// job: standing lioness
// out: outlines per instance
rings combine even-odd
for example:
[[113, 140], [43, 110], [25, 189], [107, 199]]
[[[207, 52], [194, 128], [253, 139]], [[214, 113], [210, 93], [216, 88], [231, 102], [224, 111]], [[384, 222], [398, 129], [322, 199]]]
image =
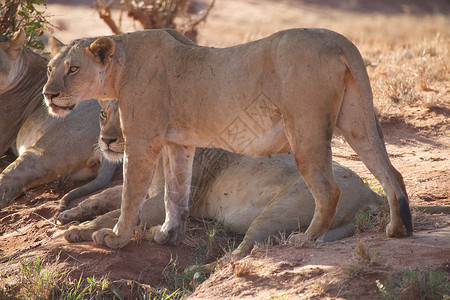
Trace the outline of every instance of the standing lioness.
[[[191, 217], [214, 219], [221, 221], [225, 227], [236, 233], [245, 234], [244, 240], [233, 253], [236, 256], [244, 256], [250, 253], [254, 243], [263, 241], [282, 232], [290, 232], [298, 227], [306, 228], [312, 219], [314, 211], [314, 199], [297, 169], [295, 162], [289, 153], [255, 158], [228, 152], [220, 149], [196, 148], [193, 165], [192, 182], [190, 193], [189, 213]], [[356, 217], [359, 212], [377, 212], [381, 198], [374, 192], [352, 171], [333, 162], [333, 170], [336, 181], [341, 190], [341, 198], [338, 204], [338, 210], [330, 226], [330, 230], [323, 236], [323, 241], [333, 241], [352, 235], [356, 228]], [[97, 218], [69, 228], [64, 235], [67, 241], [74, 242], [92, 239], [92, 233], [103, 228], [113, 228], [120, 215], [120, 209], [112, 211], [120, 206], [122, 186], [116, 186], [86, 199], [74, 208], [62, 212], [58, 217], [59, 222], [64, 223]], [[101, 101], [99, 148], [103, 151], [104, 156], [114, 162], [123, 159], [124, 142], [120, 124], [117, 100]], [[148, 192], [148, 198], [143, 204], [139, 216], [140, 224], [157, 225], [164, 222], [164, 178], [163, 169], [159, 162]], [[156, 231], [158, 227], [153, 227], [151, 231]]]
[[49, 64], [49, 78], [43, 92], [51, 114], [64, 115], [71, 111], [78, 102], [94, 97], [119, 99], [119, 110], [125, 138], [124, 185], [120, 218], [114, 229], [103, 229], [92, 234], [95, 241], [116, 249], [126, 245], [131, 238], [140, 208], [152, 179], [155, 167], [162, 152], [164, 160], [166, 219], [155, 239], [158, 243], [178, 243], [183, 235], [188, 214], [188, 200], [195, 147], [213, 147], [253, 156], [261, 156], [292, 151], [297, 165], [315, 200], [314, 216], [306, 232], [295, 237], [300, 243], [322, 237], [330, 225], [335, 214], [340, 192], [333, 175], [330, 143], [334, 127], [338, 127], [349, 143], [384, 187], [390, 204], [391, 221], [387, 228], [388, 236], [403, 236], [412, 234], [412, 224], [408, 201], [401, 176], [390, 163], [374, 111], [370, 83], [361, 55], [352, 43], [339, 34], [324, 29], [294, 29], [277, 33], [261, 40], [238, 46], [223, 49], [200, 47], [173, 30], [149, 30], [114, 36], [76, 40], [67, 47], [54, 41], [53, 50], [59, 52]]

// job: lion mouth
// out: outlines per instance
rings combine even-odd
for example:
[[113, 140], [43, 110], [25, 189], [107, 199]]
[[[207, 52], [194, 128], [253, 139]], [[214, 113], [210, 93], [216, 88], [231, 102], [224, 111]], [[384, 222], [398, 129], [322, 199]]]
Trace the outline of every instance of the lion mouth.
[[75, 108], [75, 104], [70, 106], [61, 106], [57, 105], [52, 102], [50, 105], [51, 108], [55, 108], [59, 110], [66, 110], [71, 111]]
[[55, 103], [51, 102], [49, 105], [49, 106], [54, 113], [59, 114], [67, 114], [73, 110], [75, 108], [76, 104], [69, 106], [64, 106], [56, 105]]
[[123, 157], [123, 153], [122, 152], [118, 152], [113, 150], [109, 148], [105, 149], [107, 150], [103, 150], [102, 149], [103, 153], [107, 159], [114, 162], [118, 162], [122, 161]]
[[[75, 108], [76, 104], [76, 103], [72, 105], [66, 106], [59, 105], [55, 104], [54, 100], [52, 99], [56, 96], [49, 96], [44, 94], [44, 100], [46, 105], [50, 108], [49, 110], [52, 114], [59, 115], [65, 115], [69, 113]], [[57, 95], [59, 96], [59, 92]]]

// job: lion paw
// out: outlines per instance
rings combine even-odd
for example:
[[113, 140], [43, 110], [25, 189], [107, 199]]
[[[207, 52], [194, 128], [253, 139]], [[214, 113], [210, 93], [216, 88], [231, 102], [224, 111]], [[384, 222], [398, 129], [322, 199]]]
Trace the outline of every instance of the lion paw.
[[15, 197], [12, 196], [16, 194], [17, 194], [15, 190], [16, 189], [9, 188], [5, 183], [5, 187], [0, 188], [0, 210], [10, 205], [13, 201]]
[[315, 243], [304, 233], [300, 233], [296, 234], [293, 234], [289, 239], [289, 244], [293, 245], [296, 247], [309, 247], [313, 245]]
[[69, 212], [69, 211], [65, 210], [67, 211], [61, 211], [55, 216], [56, 220], [56, 223], [59, 225], [63, 225], [69, 223], [73, 221], [73, 218]]
[[10, 202], [5, 200], [0, 200], [0, 210], [10, 205]]
[[64, 233], [64, 237], [67, 241], [71, 243], [75, 242], [90, 241], [93, 230], [85, 229], [78, 226], [72, 226]]
[[231, 256], [237, 259], [240, 259], [250, 254], [253, 247], [252, 245], [250, 246], [247, 242], [246, 244], [244, 240], [232, 253]]
[[125, 237], [121, 235], [117, 235], [112, 229], [106, 228], [104, 228], [94, 232], [92, 235], [92, 240], [97, 244], [104, 245], [108, 247], [113, 249], [117, 249], [121, 248], [125, 246], [130, 242], [131, 238], [131, 236], [129, 237]]
[[179, 224], [170, 224], [166, 222], [162, 225], [152, 227], [151, 234], [155, 242], [159, 244], [167, 244], [176, 245], [180, 243], [184, 236], [185, 230], [186, 222], [182, 222]]
[[395, 229], [391, 222], [389, 222], [386, 227], [386, 236], [391, 237], [404, 237], [408, 236], [406, 229], [403, 225], [395, 227]]

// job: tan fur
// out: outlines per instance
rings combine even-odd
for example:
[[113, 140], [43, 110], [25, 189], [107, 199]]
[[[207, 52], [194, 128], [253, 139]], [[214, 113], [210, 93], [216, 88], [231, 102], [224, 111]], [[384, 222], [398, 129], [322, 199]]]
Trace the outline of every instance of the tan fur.
[[[193, 183], [197, 184], [191, 187], [190, 216], [220, 220], [233, 232], [246, 234], [244, 240], [234, 254], [244, 255], [248, 254], [255, 242], [261, 242], [281, 232], [295, 230], [299, 225], [305, 229], [313, 218], [314, 208], [314, 200], [305, 183], [298, 172], [292, 156], [287, 154], [275, 155], [271, 157], [254, 158], [231, 153], [218, 149], [197, 149], [194, 161]], [[333, 169], [336, 180], [342, 191], [342, 197], [329, 231], [324, 235], [324, 240], [329, 241], [336, 240], [351, 235], [355, 228], [355, 215], [360, 211], [377, 210], [380, 197], [368, 188], [355, 173], [335, 163]], [[71, 226], [64, 235], [69, 242], [91, 240], [92, 233], [103, 228], [112, 228], [120, 215], [120, 211], [105, 213], [120, 208], [122, 186], [117, 186], [87, 199], [76, 207], [61, 214], [59, 218], [62, 223], [87, 220], [99, 215], [106, 214], [77, 226]], [[117, 151], [112, 157], [116, 159], [124, 152], [123, 137], [121, 133], [118, 112], [117, 101], [102, 103], [100, 145], [106, 135], [111, 142], [110, 147]], [[144, 203], [139, 215], [140, 222], [149, 225], [160, 225], [164, 220], [164, 199], [163, 195], [164, 181], [162, 169], [159, 169], [154, 176], [153, 182], [159, 182], [159, 187], [149, 192], [150, 196]], [[104, 154], [109, 157], [111, 149]], [[109, 149], [103, 145], [102, 150]]]
[[[314, 240], [324, 235], [332, 222], [341, 193], [332, 172], [331, 140], [333, 129], [337, 126], [350, 144], [384, 187], [390, 204], [391, 221], [387, 228], [387, 236], [403, 236], [412, 234], [412, 224], [408, 201], [401, 182], [390, 162], [381, 136], [377, 128], [369, 79], [361, 55], [352, 43], [339, 34], [324, 29], [294, 29], [280, 32], [261, 40], [239, 46], [221, 49], [197, 46], [172, 30], [149, 30], [113, 36], [78, 40], [67, 46], [63, 46], [48, 66], [52, 69], [44, 91], [47, 104], [53, 114], [66, 115], [78, 103], [92, 97], [107, 98], [118, 98], [121, 121], [125, 138], [124, 185], [120, 218], [114, 229], [102, 229], [93, 234], [95, 242], [119, 249], [129, 242], [138, 219], [138, 212], [144, 199], [160, 156], [163, 156], [165, 183], [165, 221], [155, 239], [159, 243], [179, 243], [184, 233], [185, 223], [188, 214], [189, 192], [195, 147], [219, 148], [252, 156], [262, 156], [282, 153], [292, 150], [296, 164], [316, 200], [314, 216], [306, 232], [295, 237], [300, 244]], [[68, 72], [73, 65], [78, 69], [75, 73]], [[95, 51], [90, 48], [96, 44]]]
[[41, 92], [46, 79], [47, 61], [23, 46], [26, 34], [21, 30], [10, 39], [0, 34], [0, 155], [6, 152], [10, 147], [14, 151], [18, 158], [0, 173], [0, 209], [7, 206], [26, 189], [55, 180], [59, 177], [75, 180], [84, 180], [97, 177], [86, 186], [81, 187], [78, 191], [67, 196], [81, 196], [97, 190], [106, 185], [115, 168], [112, 163], [101, 159], [100, 153], [96, 150], [95, 143], [99, 133], [98, 114], [100, 107], [96, 101], [89, 101], [78, 107], [66, 118], [59, 118], [49, 115], [45, 106], [42, 102], [43, 98]]

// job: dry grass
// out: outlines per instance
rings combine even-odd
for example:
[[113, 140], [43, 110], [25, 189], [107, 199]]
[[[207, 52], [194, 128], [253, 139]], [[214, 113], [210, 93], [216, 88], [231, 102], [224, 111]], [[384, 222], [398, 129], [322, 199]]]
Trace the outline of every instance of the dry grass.
[[371, 78], [375, 102], [379, 110], [381, 117], [386, 117], [392, 108], [407, 105], [419, 105], [427, 107], [442, 106], [449, 100], [448, 91], [448, 68], [449, 46], [450, 40], [448, 36], [444, 36], [439, 33], [430, 38], [425, 38], [421, 41], [391, 50], [387, 50], [375, 57], [369, 66], [369, 73]]
[[409, 269], [405, 269], [403, 272], [389, 273], [383, 284], [380, 280], [376, 281], [378, 289], [384, 299], [433, 299], [449, 299], [450, 286], [445, 273], [439, 272], [433, 270], [421, 271], [417, 271]]
[[347, 266], [344, 270], [350, 277], [361, 276], [367, 274], [379, 272], [377, 262], [381, 254], [376, 249], [374, 250], [370, 249], [366, 246], [362, 240], [359, 240], [356, 248], [354, 253], [355, 261]]
[[360, 15], [347, 14], [339, 25], [335, 24], [332, 28], [350, 38], [357, 46], [365, 59], [371, 81], [374, 97], [374, 101], [381, 119], [386, 119], [392, 110], [408, 105], [430, 107], [447, 105], [450, 99], [449, 92], [449, 71], [450, 57], [449, 53], [450, 43], [450, 19], [440, 15], [427, 16], [399, 15], [388, 16], [376, 14]]
[[[379, 232], [385, 232], [386, 227], [390, 220], [389, 216], [390, 214], [389, 205], [386, 197], [382, 190], [375, 188], [374, 191], [381, 195], [381, 200], [378, 204], [378, 209], [376, 212], [374, 211], [361, 212], [355, 215], [356, 225], [356, 233], [361, 233], [370, 229], [377, 228]], [[372, 188], [373, 189], [373, 186], [369, 186]]]
[[251, 262], [245, 261], [239, 261], [232, 259], [230, 263], [233, 270], [233, 272], [237, 277], [241, 277], [254, 274], [255, 273], [254, 269], [255, 267]]
[[[450, 41], [450, 18], [442, 14], [423, 15], [403, 14], [359, 13], [332, 9], [318, 5], [310, 7], [304, 7], [301, 3], [295, 4], [280, 3], [271, 3], [270, 10], [255, 6], [248, 8], [254, 10], [251, 20], [252, 27], [248, 26], [249, 19], [238, 13], [222, 11], [219, 15], [230, 15], [227, 31], [220, 35], [216, 33], [222, 29], [215, 28], [214, 12], [210, 17], [204, 29], [209, 40], [204, 41], [200, 39], [200, 43], [216, 46], [226, 46], [258, 39], [280, 30], [296, 27], [325, 28], [333, 30], [342, 34], [348, 38], [357, 46], [366, 62], [373, 89], [375, 104], [379, 112], [380, 119], [387, 119], [390, 113], [407, 105], [430, 107], [447, 105], [450, 101], [449, 74], [450, 57], [449, 53]], [[229, 9], [239, 10], [238, 4], [229, 4]], [[211, 38], [211, 34], [208, 35], [209, 27], [219, 38]], [[267, 22], [267, 20], [276, 20], [276, 22]], [[246, 32], [241, 27], [248, 28]]]
[[242, 240], [243, 236], [231, 233], [225, 226], [224, 223], [216, 220], [190, 218], [185, 239], [183, 241], [184, 244], [192, 248], [196, 254], [196, 258], [197, 264], [202, 265], [209, 263], [214, 262], [225, 254], [233, 251]]
[[11, 259], [6, 265], [14, 263], [19, 266], [13, 273], [8, 275], [4, 280], [0, 280], [0, 299], [77, 299], [116, 299], [114, 289], [106, 276], [99, 278], [95, 278], [95, 276], [84, 278], [81, 276], [77, 279], [70, 275], [76, 268], [72, 268], [63, 272], [58, 272], [54, 270], [54, 264], [58, 262], [61, 256], [59, 252], [54, 261], [44, 261], [39, 258], [31, 260], [23, 258], [18, 264]]
[[399, 15], [388, 16], [375, 14], [367, 15], [350, 15], [342, 18], [343, 22], [333, 27], [351, 39], [357, 46], [365, 59], [371, 81], [376, 106], [382, 119], [387, 118], [392, 110], [406, 105], [430, 107], [448, 105], [449, 98], [449, 70], [450, 58], [449, 54], [450, 42], [450, 19], [440, 15], [427, 16]]

